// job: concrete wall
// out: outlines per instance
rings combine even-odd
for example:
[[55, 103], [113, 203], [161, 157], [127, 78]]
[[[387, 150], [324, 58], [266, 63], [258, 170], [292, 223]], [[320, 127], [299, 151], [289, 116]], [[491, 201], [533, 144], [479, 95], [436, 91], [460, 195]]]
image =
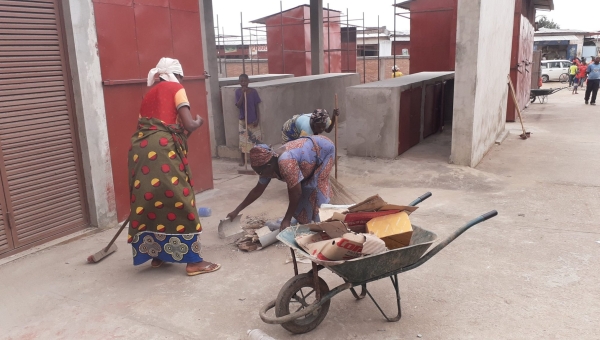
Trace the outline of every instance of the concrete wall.
[[[276, 80], [254, 83], [251, 87], [257, 90], [262, 102], [259, 107], [260, 111], [260, 124], [263, 135], [263, 142], [269, 144], [276, 144], [281, 143], [281, 129], [283, 124], [295, 114], [308, 113], [317, 108], [324, 108], [331, 112], [334, 107], [334, 95], [338, 93], [338, 100], [341, 112], [346, 112], [345, 100], [347, 87], [359, 84], [358, 74], [351, 73], [306, 76]], [[239, 110], [235, 105], [235, 91], [240, 85], [226, 86], [221, 89], [225, 123], [226, 145], [231, 148], [237, 148], [239, 144], [238, 126]], [[342, 116], [341, 122], [346, 118]]]
[[101, 228], [113, 227], [117, 221], [114, 190], [104, 100], [100, 67], [100, 62], [97, 49], [97, 39], [93, 9], [91, 1], [69, 1], [64, 4], [65, 29], [67, 38], [68, 52], [73, 83], [74, 99], [82, 157], [83, 167], [91, 224]]
[[515, 0], [480, 1], [458, 0], [458, 15], [455, 88], [451, 163], [475, 167], [494, 143], [498, 135], [504, 131], [508, 93], [507, 79], [510, 69], [510, 64]]
[[[345, 139], [343, 142], [346, 146], [348, 155], [368, 157], [395, 158], [399, 153], [400, 109], [402, 92], [414, 88], [421, 87], [423, 96], [427, 85], [454, 78], [454, 72], [423, 72], [416, 74], [354, 86], [347, 89], [346, 101], [347, 115], [346, 131], [344, 135]], [[420, 113], [423, 114], [423, 106]]]

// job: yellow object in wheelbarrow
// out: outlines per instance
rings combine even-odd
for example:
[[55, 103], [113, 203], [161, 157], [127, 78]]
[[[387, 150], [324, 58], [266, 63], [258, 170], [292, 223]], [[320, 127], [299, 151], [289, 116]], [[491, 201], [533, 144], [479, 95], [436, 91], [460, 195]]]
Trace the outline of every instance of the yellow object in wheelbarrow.
[[409, 246], [413, 231], [411, 223], [407, 212], [404, 211], [399, 213], [377, 217], [370, 220], [367, 224], [367, 232], [372, 233], [384, 241], [387, 248], [391, 250]]

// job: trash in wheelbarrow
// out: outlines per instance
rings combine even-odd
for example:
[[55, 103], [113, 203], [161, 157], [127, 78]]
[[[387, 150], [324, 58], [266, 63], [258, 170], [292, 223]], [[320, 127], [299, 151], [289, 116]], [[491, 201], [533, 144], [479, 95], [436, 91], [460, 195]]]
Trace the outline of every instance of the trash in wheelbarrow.
[[408, 215], [418, 209], [418, 207], [389, 204], [378, 195], [370, 197], [363, 201], [349, 208], [348, 211], [342, 213], [336, 212], [326, 221], [340, 221], [345, 223], [345, 224], [352, 232], [363, 233], [367, 232], [366, 227], [367, 222], [377, 217], [394, 214], [404, 211], [406, 211]]
[[342, 221], [329, 221], [306, 225], [309, 231], [316, 233], [312, 234], [301, 234], [296, 236], [296, 241], [300, 247], [310, 255], [320, 260], [327, 261], [335, 261], [346, 260], [368, 255], [376, 254], [387, 251], [385, 243], [374, 235], [352, 233]]
[[297, 242], [300, 247], [305, 250], [312, 256], [323, 261], [337, 261], [348, 260], [364, 256], [378, 254], [387, 251], [385, 244], [382, 240], [373, 235], [352, 233], [344, 233], [341, 237], [331, 238], [326, 232], [320, 232], [315, 234], [304, 235], [297, 238]]

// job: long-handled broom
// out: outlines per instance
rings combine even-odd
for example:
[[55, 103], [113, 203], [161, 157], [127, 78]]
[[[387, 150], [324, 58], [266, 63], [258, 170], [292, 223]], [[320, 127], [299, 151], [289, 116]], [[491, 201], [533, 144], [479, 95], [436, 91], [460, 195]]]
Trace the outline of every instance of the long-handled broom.
[[116, 244], [114, 243], [125, 227], [130, 221], [129, 216], [123, 223], [117, 232], [112, 239], [105, 248], [92, 255], [87, 258], [87, 262], [91, 263], [95, 263], [99, 262], [106, 257], [113, 253], [118, 249]]
[[[338, 116], [335, 123], [334, 130], [334, 144], [335, 148], [334, 161], [335, 170], [333, 178], [330, 175], [330, 181], [332, 192], [332, 197], [330, 201], [331, 204], [340, 205], [344, 205], [357, 203], [359, 201], [355, 195], [350, 192], [337, 180], [338, 176], [338, 130], [339, 116]], [[335, 97], [335, 109], [338, 110], [338, 97], [336, 92]]]

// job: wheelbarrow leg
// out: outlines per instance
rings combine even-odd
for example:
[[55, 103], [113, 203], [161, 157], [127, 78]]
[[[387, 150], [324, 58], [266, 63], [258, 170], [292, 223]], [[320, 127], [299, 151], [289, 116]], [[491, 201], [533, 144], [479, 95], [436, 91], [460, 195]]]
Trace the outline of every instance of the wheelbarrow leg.
[[350, 288], [351, 293], [352, 293], [355, 298], [355, 299], [359, 300], [363, 299], [366, 295], [367, 293], [366, 284], [362, 284], [361, 287], [361, 291], [360, 295], [356, 293], [355, 289], [354, 288]]
[[396, 316], [391, 318], [386, 315], [370, 293], [365, 286], [365, 290], [368, 295], [379, 310], [384, 317], [388, 322], [396, 322], [400, 320], [401, 318], [401, 310], [400, 295], [397, 274], [393, 274], [395, 275], [390, 276], [390, 278], [394, 287], [396, 295], [397, 307], [398, 312]]

